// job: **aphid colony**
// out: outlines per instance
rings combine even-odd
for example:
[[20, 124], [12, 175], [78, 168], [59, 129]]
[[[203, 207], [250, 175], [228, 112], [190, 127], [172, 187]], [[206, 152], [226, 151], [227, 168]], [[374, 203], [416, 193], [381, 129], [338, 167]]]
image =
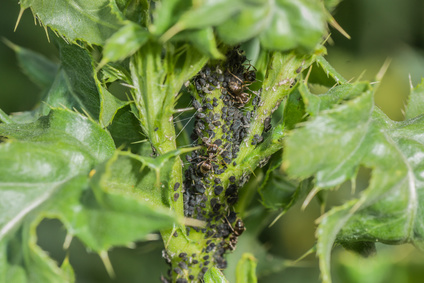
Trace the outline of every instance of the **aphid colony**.
[[[192, 229], [204, 234], [205, 247], [201, 254], [181, 255], [181, 260], [172, 272], [179, 275], [188, 274], [190, 279], [195, 279], [190, 271], [196, 264], [199, 271], [197, 280], [201, 280], [212, 262], [220, 269], [226, 268], [227, 263], [223, 255], [229, 250], [234, 250], [237, 240], [244, 230], [244, 224], [232, 208], [238, 199], [238, 189], [249, 179], [249, 174], [237, 175], [230, 172], [237, 172], [235, 160], [239, 151], [240, 145], [248, 134], [251, 121], [255, 116], [256, 110], [260, 101], [260, 91], [251, 91], [248, 87], [256, 81], [256, 71], [250, 64], [246, 63], [246, 57], [236, 48], [228, 52], [226, 61], [213, 67], [207, 66], [201, 70], [193, 80], [191, 86], [196, 120], [191, 138], [203, 147], [185, 156], [190, 165], [186, 170], [183, 191], [185, 216], [195, 218], [206, 222], [206, 228], [187, 227], [187, 235]], [[255, 135], [249, 143], [256, 145], [263, 141], [263, 136]], [[176, 201], [178, 196], [173, 196]]]

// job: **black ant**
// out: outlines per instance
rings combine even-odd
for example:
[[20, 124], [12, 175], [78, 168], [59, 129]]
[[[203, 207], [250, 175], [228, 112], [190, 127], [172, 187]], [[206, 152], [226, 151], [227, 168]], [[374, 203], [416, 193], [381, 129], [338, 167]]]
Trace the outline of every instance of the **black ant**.
[[244, 81], [237, 76], [233, 74], [229, 69], [228, 71], [233, 77], [229, 79], [228, 85], [229, 93], [236, 101], [237, 102], [241, 104], [245, 104], [250, 100], [251, 96], [252, 95], [244, 91], [245, 87], [246, 87], [252, 84], [256, 77], [255, 71], [249, 71], [244, 74], [246, 80], [246, 76], [247, 76], [249, 80]]
[[225, 216], [224, 216], [230, 228], [233, 232], [230, 236], [229, 239], [228, 246], [232, 251], [234, 250], [238, 240], [238, 238], [246, 229], [243, 222], [240, 218], [237, 218], [234, 228]]

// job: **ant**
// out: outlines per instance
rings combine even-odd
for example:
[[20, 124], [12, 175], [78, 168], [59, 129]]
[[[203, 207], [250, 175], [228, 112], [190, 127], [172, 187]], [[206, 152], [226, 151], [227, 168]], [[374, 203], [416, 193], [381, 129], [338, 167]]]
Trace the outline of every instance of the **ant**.
[[239, 218], [235, 221], [235, 225], [234, 228], [225, 216], [224, 216], [229, 226], [233, 232], [230, 236], [229, 239], [228, 247], [233, 251], [234, 250], [238, 240], [238, 238], [246, 229], [242, 220]]
[[[244, 81], [239, 77], [235, 75], [229, 70], [228, 71], [233, 77], [229, 79], [228, 86], [229, 90], [230, 90], [229, 94], [234, 98], [235, 98], [237, 102], [241, 104], [245, 104], [250, 100], [251, 96], [252, 95], [244, 91], [245, 87], [246, 87], [252, 84], [256, 79], [256, 68], [251, 65], [250, 64], [247, 70], [243, 75], [245, 81]], [[255, 69], [255, 70], [249, 70], [251, 66]]]
[[197, 157], [205, 159], [197, 164], [200, 168], [201, 174], [205, 174], [212, 170], [213, 173], [213, 166], [212, 161], [213, 161], [217, 162], [216, 157], [220, 156], [221, 153], [225, 151], [228, 146], [228, 144], [226, 148], [219, 148], [218, 144], [212, 143], [210, 141], [210, 139], [204, 137], [202, 140], [205, 144], [207, 147], [208, 145], [207, 151], [208, 157], [202, 156]]

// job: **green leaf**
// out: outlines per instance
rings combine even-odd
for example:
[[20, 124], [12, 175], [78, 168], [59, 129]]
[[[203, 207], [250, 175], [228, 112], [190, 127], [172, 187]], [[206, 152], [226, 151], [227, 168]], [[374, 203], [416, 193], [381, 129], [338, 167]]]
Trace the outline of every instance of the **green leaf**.
[[[295, 86], [293, 90], [289, 95], [285, 103], [283, 111], [283, 121], [282, 121], [286, 128], [290, 130], [295, 128], [297, 124], [305, 120], [306, 115], [305, 110], [305, 104], [300, 92], [299, 88], [301, 88], [302, 84]], [[274, 113], [273, 117], [276, 115]]]
[[309, 50], [314, 49], [321, 39], [321, 37], [325, 31], [325, 22], [324, 11], [319, 1], [301, 1], [279, 0], [280, 1], [266, 2], [260, 1], [260, 3], [251, 4], [246, 3], [242, 10], [236, 15], [218, 27], [218, 32], [221, 38], [226, 42], [232, 44], [245, 41], [254, 37], [259, 37], [263, 47], [276, 50], [287, 50], [299, 47], [304, 48]]
[[35, 83], [43, 89], [50, 87], [55, 77], [59, 67], [58, 64], [53, 62], [40, 54], [25, 48], [19, 46], [14, 44], [8, 40], [4, 39], [5, 44], [9, 46], [16, 54], [18, 61], [18, 63], [24, 73]]
[[149, 30], [154, 34], [158, 36], [162, 34], [175, 23], [184, 12], [187, 11], [192, 4], [192, 1], [186, 0], [164, 0], [157, 3], [154, 11], [153, 12], [153, 16], [154, 20], [153, 24], [149, 26]]
[[[167, 41], [175, 35], [184, 30], [197, 29], [202, 29], [210, 27], [216, 27], [219, 37], [226, 43], [233, 45], [258, 37], [263, 47], [273, 50], [287, 50], [295, 48], [300, 48], [310, 50], [314, 49], [321, 40], [321, 38], [325, 31], [325, 10], [321, 2], [315, 0], [311, 1], [305, 0], [300, 1], [284, 0], [273, 1], [225, 0], [205, 0], [194, 5], [185, 11], [179, 8], [181, 15], [173, 26], [161, 37], [162, 41]], [[177, 1], [171, 1], [175, 7]]]
[[[163, 155], [155, 159], [148, 157], [143, 157], [126, 153], [122, 153], [117, 155], [106, 164], [105, 168], [98, 169], [93, 181], [95, 194], [98, 201], [104, 205], [125, 210], [137, 210], [140, 202], [146, 205], [150, 204], [151, 208], [156, 207], [159, 212], [169, 201], [169, 196], [166, 194], [167, 190], [162, 189], [168, 187], [169, 177], [172, 170], [173, 163], [168, 160], [173, 157], [168, 155]], [[108, 195], [114, 195], [113, 199]], [[145, 221], [147, 225], [150, 221]], [[154, 223], [149, 224], [154, 226]]]
[[114, 140], [116, 148], [130, 148], [134, 152], [141, 146], [135, 143], [141, 142], [147, 138], [142, 134], [139, 124], [139, 120], [135, 116], [131, 110], [131, 107], [128, 105], [120, 109], [119, 109], [114, 117], [112, 124], [108, 128], [108, 129]]
[[[234, 1], [222, 0], [205, 0], [191, 7], [187, 11], [186, 7], [178, 9], [181, 15], [177, 19], [175, 16], [176, 22], [162, 37], [162, 41], [167, 41], [176, 34], [184, 30], [191, 29], [202, 29], [218, 25], [227, 20], [243, 7], [242, 1], [238, 0]], [[172, 3], [177, 2], [183, 3], [185, 1], [168, 1]], [[176, 6], [176, 3], [172, 5]]]
[[63, 105], [71, 109], [75, 107], [77, 110], [87, 112], [93, 119], [98, 120], [99, 118], [100, 106], [100, 100], [94, 77], [95, 73], [92, 59], [90, 54], [84, 49], [76, 45], [71, 45], [59, 39], [59, 45], [61, 64], [61, 69], [52, 87], [49, 92], [46, 102], [50, 105], [54, 106], [58, 106], [59, 101]]
[[208, 270], [204, 275], [203, 279], [205, 283], [227, 283], [229, 282], [222, 273], [219, 269], [214, 266], [208, 269]]
[[414, 118], [419, 115], [424, 114], [424, 79], [423, 79], [420, 84], [415, 87], [415, 88], [411, 89], [411, 93], [410, 93], [407, 106], [405, 110], [405, 118], [408, 119]]
[[0, 111], [0, 121], [7, 124], [12, 123], [13, 123], [13, 121], [1, 108]]
[[201, 30], [182, 32], [174, 37], [173, 39], [177, 41], [180, 40], [186, 40], [192, 43], [197, 49], [199, 51], [214, 59], [221, 59], [222, 61], [226, 57], [218, 50], [216, 41], [214, 33], [212, 28], [206, 28]]
[[[41, 220], [46, 217], [59, 217], [55, 210], [63, 211], [73, 202], [72, 198], [62, 197], [63, 190], [67, 188], [72, 191], [78, 204], [73, 207], [73, 213], [81, 212], [81, 193], [88, 183], [86, 175], [95, 165], [108, 159], [114, 151], [113, 139], [100, 126], [83, 116], [65, 109], [53, 109], [48, 116], [43, 116], [35, 122], [26, 124], [0, 124], [0, 135], [7, 138], [0, 146], [0, 155], [4, 157], [0, 165], [0, 198], [4, 201], [0, 202], [0, 245], [4, 245], [9, 249], [16, 249], [15, 256], [10, 260], [12, 265], [6, 276], [15, 279], [7, 282], [61, 282], [68, 282], [73, 276], [69, 267], [66, 272], [58, 267], [36, 244], [36, 227]], [[74, 179], [80, 174], [85, 175], [82, 179]], [[14, 233], [23, 234], [15, 240]], [[80, 230], [87, 227], [75, 227]]]
[[[318, 115], [298, 129], [286, 140], [286, 147], [284, 162], [289, 174], [293, 177], [305, 178], [312, 175], [316, 176], [316, 190], [334, 187], [349, 179], [354, 178], [360, 166], [364, 166], [373, 170], [369, 186], [358, 199], [354, 199], [332, 209], [323, 216], [317, 231], [318, 242], [317, 249], [324, 282], [331, 282], [329, 266], [330, 254], [334, 241], [348, 246], [356, 243], [377, 241], [389, 244], [411, 243], [422, 249], [424, 245], [422, 241], [424, 233], [422, 229], [421, 196], [419, 192], [424, 186], [422, 178], [424, 170], [423, 161], [424, 141], [422, 137], [422, 130], [424, 126], [424, 115], [402, 122], [393, 122], [378, 109], [374, 107], [372, 91], [365, 90], [361, 95], [331, 109], [320, 111]], [[308, 152], [300, 155], [294, 152]]]
[[326, 60], [322, 55], [316, 57], [316, 64], [313, 64], [311, 72], [308, 78], [308, 83], [319, 84], [330, 88], [338, 84], [343, 84], [348, 81], [336, 71]]
[[114, 96], [108, 91], [106, 87], [102, 86], [99, 80], [95, 78], [98, 90], [99, 90], [101, 105], [100, 103], [100, 108], [99, 121], [102, 127], [106, 127], [110, 125], [115, 117], [118, 111], [131, 103], [128, 101], [123, 101], [119, 99]]
[[237, 265], [236, 272], [236, 282], [239, 283], [256, 283], [257, 281], [256, 273], [257, 261], [255, 257], [252, 254], [248, 253], [244, 253], [239, 261]]
[[27, 282], [25, 271], [23, 267], [8, 261], [8, 254], [7, 245], [5, 241], [0, 241], [0, 281], [3, 282]]
[[130, 56], [136, 52], [140, 47], [146, 43], [149, 38], [149, 32], [144, 29], [139, 25], [131, 22], [129, 22], [119, 30], [110, 37], [106, 42], [103, 51], [103, 58], [99, 64], [98, 68], [100, 68], [107, 63], [122, 60]]
[[306, 111], [312, 116], [316, 116], [319, 112], [330, 109], [336, 105], [343, 103], [345, 101], [351, 100], [361, 95], [365, 91], [370, 88], [368, 83], [359, 82], [361, 83], [347, 84], [340, 85], [330, 89], [327, 93], [320, 95], [316, 95], [311, 93], [305, 84], [300, 84], [299, 89], [303, 99], [303, 103], [305, 104]]
[[22, 251], [27, 275], [28, 273], [28, 282], [55, 282], [59, 283], [64, 282], [70, 282], [74, 276], [73, 271], [64, 272], [57, 264], [54, 260], [49, 257], [47, 253], [40, 248], [37, 244], [37, 239], [36, 228], [39, 222], [43, 218], [33, 219], [37, 217], [30, 217], [24, 222], [22, 234]]
[[[15, 259], [17, 266], [23, 266], [30, 282], [68, 282], [74, 277], [68, 263], [60, 268], [36, 245], [36, 227], [45, 217], [56, 218], [62, 221], [70, 236], [77, 236], [88, 248], [101, 253], [116, 245], [132, 245], [134, 241], [145, 239], [149, 233], [170, 227], [179, 221], [162, 203], [169, 203], [170, 197], [163, 188], [167, 184], [174, 162], [168, 162], [186, 150], [171, 152], [156, 159], [132, 155], [128, 153], [117, 153], [110, 159], [115, 150], [111, 136], [97, 124], [83, 116], [63, 109], [53, 109], [49, 115], [29, 124], [0, 124], [0, 135], [10, 138], [0, 145], [0, 155], [5, 157], [0, 164], [0, 196], [3, 201], [0, 206], [0, 245], [13, 246], [14, 233], [22, 231], [22, 242], [17, 245], [24, 257]], [[22, 277], [21, 269], [12, 269], [8, 274], [0, 273], [0, 276], [8, 276], [14, 278]]]
[[[12, 116], [13, 121], [20, 123], [28, 123], [33, 121], [44, 115], [47, 115], [52, 107], [66, 107], [70, 109], [74, 109], [87, 114], [94, 119], [99, 119], [100, 111], [100, 101], [98, 87], [94, 78], [95, 72], [91, 56], [86, 50], [76, 45], [70, 45], [57, 37], [56, 41], [59, 46], [61, 65], [54, 78], [49, 77], [52, 81], [46, 86], [42, 100], [45, 103], [41, 103], [35, 110], [21, 113]], [[50, 73], [51, 77], [54, 74]], [[102, 98], [104, 101], [104, 94]], [[37, 72], [35, 69], [33, 72]]]
[[143, 27], [147, 26], [150, 21], [150, 0], [116, 0], [115, 2], [123, 14], [127, 19], [142, 25]]
[[282, 158], [277, 154], [271, 161], [263, 182], [258, 191], [261, 197], [262, 203], [266, 208], [275, 210], [277, 209], [284, 208], [291, 202], [293, 194], [296, 190], [297, 186], [288, 180], [282, 171], [279, 170], [281, 166], [282, 162]]
[[84, 117], [66, 110], [52, 110], [49, 116], [43, 117], [33, 123], [21, 125], [17, 124], [0, 124], [0, 135], [11, 139], [1, 144], [0, 149], [1, 154], [4, 158], [0, 164], [0, 184], [2, 199], [14, 201], [3, 203], [0, 208], [2, 217], [0, 221], [0, 240], [11, 231], [18, 227], [21, 220], [51, 197], [61, 186], [65, 182], [74, 176], [83, 172], [87, 173], [96, 163], [101, 162], [109, 158], [114, 150], [114, 144], [108, 133], [104, 132], [100, 127]]
[[94, 44], [101, 45], [114, 33], [119, 30], [123, 23], [123, 18], [114, 1], [108, 0], [97, 0], [87, 1], [65, 0], [56, 1], [38, 0], [24, 0], [20, 2], [21, 4], [21, 9], [31, 8], [34, 15], [46, 26], [57, 32], [64, 37], [70, 42], [75, 43], [79, 40], [85, 41], [89, 44]]
[[[286, 140], [286, 147], [284, 157], [284, 166], [289, 174], [294, 177], [306, 178], [316, 174], [316, 186], [320, 188], [327, 188], [335, 186], [356, 175], [357, 166], [356, 162], [361, 159], [368, 149], [364, 143], [365, 137], [368, 133], [370, 117], [373, 109], [373, 97], [371, 91], [366, 91], [360, 96], [331, 110], [323, 111], [324, 115], [320, 115], [305, 124], [305, 126], [294, 131], [292, 135]], [[314, 141], [313, 143], [305, 142], [307, 141]], [[301, 152], [306, 154], [299, 154]]]

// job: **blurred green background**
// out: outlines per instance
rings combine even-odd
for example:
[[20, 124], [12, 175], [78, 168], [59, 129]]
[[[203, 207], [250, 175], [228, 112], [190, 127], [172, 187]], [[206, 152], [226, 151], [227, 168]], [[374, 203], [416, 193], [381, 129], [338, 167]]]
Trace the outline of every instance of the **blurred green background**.
[[[335, 18], [353, 39], [347, 39], [334, 29], [328, 46], [328, 60], [345, 78], [355, 80], [360, 78], [374, 81], [377, 73], [386, 60], [391, 60], [390, 66], [380, 85], [375, 98], [376, 103], [387, 115], [396, 120], [403, 120], [402, 110], [407, 99], [411, 83], [416, 86], [424, 75], [424, 0], [345, 0], [335, 9]], [[158, 241], [139, 243], [135, 249], [117, 248], [110, 252], [111, 261], [117, 276], [115, 280], [109, 278], [98, 256], [89, 252], [74, 238], [70, 251], [66, 253], [61, 249], [66, 232], [57, 220], [47, 220], [39, 227], [40, 245], [44, 248], [59, 262], [68, 254], [77, 274], [77, 282], [158, 282], [160, 273], [166, 273], [167, 267], [161, 257], [162, 242]], [[424, 256], [409, 245], [391, 247], [379, 245], [377, 257], [363, 259], [340, 248], [335, 249], [332, 259], [334, 282], [362, 282], [376, 283], [421, 282], [424, 277]], [[271, 228], [262, 233], [261, 240], [273, 255], [295, 260], [314, 245], [315, 219], [320, 215], [320, 209], [317, 203], [313, 202], [303, 212], [298, 205], [294, 207]], [[0, 106], [6, 113], [30, 110], [39, 101], [39, 93], [36, 85], [29, 81], [19, 68], [12, 50], [0, 43]], [[0, 36], [20, 45], [41, 53], [50, 59], [57, 60], [57, 51], [48, 41], [43, 28], [34, 25], [34, 20], [30, 11], [25, 11], [16, 32], [13, 31], [20, 10], [17, 1], [3, 1], [0, 5]], [[281, 266], [280, 271], [260, 278], [259, 282], [320, 282], [318, 266], [314, 256], [310, 256], [293, 267]], [[338, 203], [349, 196], [350, 190], [348, 183], [332, 196], [331, 202]], [[370, 173], [365, 171], [360, 174], [357, 187], [365, 187]]]

